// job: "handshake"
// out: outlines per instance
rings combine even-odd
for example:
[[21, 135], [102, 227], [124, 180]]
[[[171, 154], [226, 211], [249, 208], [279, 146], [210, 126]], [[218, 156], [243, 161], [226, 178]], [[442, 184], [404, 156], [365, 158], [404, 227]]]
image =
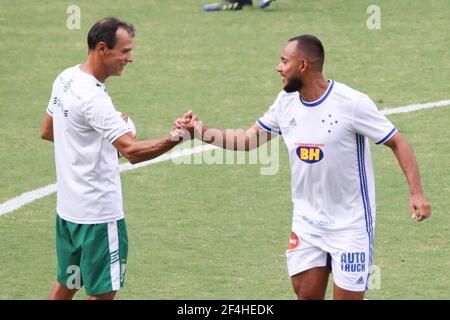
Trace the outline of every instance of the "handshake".
[[170, 133], [172, 140], [179, 141], [183, 141], [192, 140], [196, 136], [200, 138], [202, 134], [201, 123], [200, 119], [197, 115], [193, 115], [192, 111], [189, 111], [184, 114], [182, 118], [179, 118], [174, 121], [171, 132]]

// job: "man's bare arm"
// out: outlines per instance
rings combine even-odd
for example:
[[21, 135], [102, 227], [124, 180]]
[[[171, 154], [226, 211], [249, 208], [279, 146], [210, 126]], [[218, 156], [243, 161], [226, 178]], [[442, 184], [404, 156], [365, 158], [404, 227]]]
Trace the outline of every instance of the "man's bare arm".
[[385, 145], [391, 148], [397, 159], [399, 164], [405, 175], [409, 187], [410, 199], [410, 208], [412, 217], [419, 221], [421, 221], [431, 216], [431, 206], [425, 197], [421, 183], [418, 165], [413, 151], [410, 145], [404, 137], [398, 132], [394, 136], [385, 143]]
[[113, 144], [122, 155], [127, 158], [129, 162], [133, 164], [152, 159], [157, 157], [168, 151], [174, 147], [182, 141], [182, 140], [175, 139], [169, 135], [166, 136], [159, 139], [146, 140], [140, 141], [136, 141], [131, 133], [128, 133], [123, 135], [113, 142]]
[[225, 149], [239, 151], [250, 151], [266, 143], [272, 139], [273, 135], [260, 128], [256, 123], [246, 130], [242, 129], [220, 129], [203, 126], [196, 116], [191, 119], [192, 120], [188, 123], [183, 122], [183, 119], [178, 119], [174, 124], [174, 130], [180, 129], [184, 129], [192, 131], [193, 127], [196, 135], [193, 137], [199, 139], [205, 142]]
[[53, 129], [53, 118], [49, 115], [46, 112], [42, 125], [40, 135], [42, 139], [54, 142]]

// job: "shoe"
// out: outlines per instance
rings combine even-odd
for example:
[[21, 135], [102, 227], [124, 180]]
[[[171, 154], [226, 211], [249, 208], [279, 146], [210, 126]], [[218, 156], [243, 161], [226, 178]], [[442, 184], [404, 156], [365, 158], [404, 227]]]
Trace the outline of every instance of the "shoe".
[[262, 9], [266, 8], [270, 6], [271, 2], [276, 1], [274, 0], [262, 0], [260, 3], [259, 7]]
[[248, 5], [251, 6], [253, 5], [252, 0], [247, 0], [235, 2], [227, 0], [224, 0], [218, 3], [208, 4], [203, 5], [203, 9], [205, 11], [213, 11], [232, 10], [241, 10], [244, 5]]

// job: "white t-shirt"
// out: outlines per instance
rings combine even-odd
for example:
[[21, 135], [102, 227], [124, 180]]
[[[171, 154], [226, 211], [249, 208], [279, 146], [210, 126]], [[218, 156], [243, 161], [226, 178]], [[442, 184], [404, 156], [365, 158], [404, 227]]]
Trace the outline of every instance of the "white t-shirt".
[[117, 149], [111, 144], [120, 136], [130, 131], [128, 126], [116, 111], [109, 96], [106, 92], [105, 85], [96, 80], [94, 76], [81, 71], [78, 65], [67, 69], [60, 74], [53, 83], [52, 93], [48, 107], [47, 112], [53, 119], [53, 125], [56, 169], [57, 177], [57, 212], [60, 217], [68, 221], [81, 224], [92, 224], [116, 221], [124, 217], [122, 201], [122, 194]]
[[379, 145], [390, 139], [397, 131], [393, 124], [380, 113], [373, 102], [368, 96], [345, 85], [331, 80], [327, 90], [321, 98], [312, 102], [304, 102], [298, 92], [291, 93], [281, 92], [271, 107], [257, 122], [261, 128], [272, 133], [281, 134], [287, 147], [290, 159], [293, 209], [293, 226], [311, 234], [325, 234], [329, 232], [373, 232], [375, 223], [375, 187], [370, 149], [368, 142], [368, 137]]

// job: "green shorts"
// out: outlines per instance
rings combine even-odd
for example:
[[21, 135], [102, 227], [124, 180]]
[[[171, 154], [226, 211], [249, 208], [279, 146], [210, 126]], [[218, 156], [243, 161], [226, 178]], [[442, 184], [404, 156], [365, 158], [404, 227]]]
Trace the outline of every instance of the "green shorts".
[[125, 272], [127, 260], [128, 246], [128, 240], [125, 219], [107, 223], [95, 224], [77, 224], [64, 220], [57, 215], [56, 222], [56, 246], [58, 265], [57, 281], [63, 286], [70, 289], [78, 289], [84, 286], [87, 295], [99, 295], [119, 290], [124, 285]]

